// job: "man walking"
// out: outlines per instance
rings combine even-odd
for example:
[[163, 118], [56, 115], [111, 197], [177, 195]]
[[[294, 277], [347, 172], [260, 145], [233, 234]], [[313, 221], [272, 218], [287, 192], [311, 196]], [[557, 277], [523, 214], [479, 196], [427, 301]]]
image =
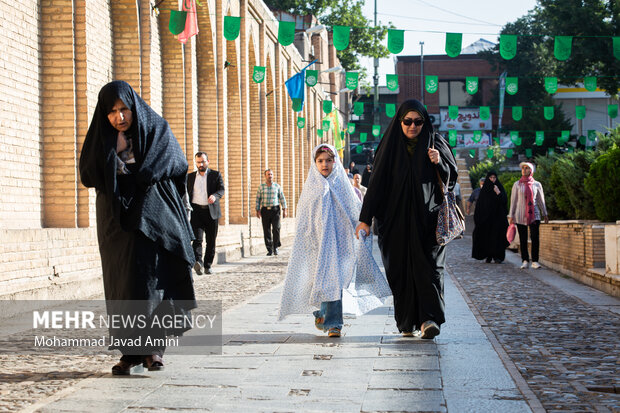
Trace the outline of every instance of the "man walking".
[[[195, 156], [195, 163], [198, 171], [190, 173], [187, 180], [187, 190], [192, 209], [190, 220], [195, 239], [192, 243], [195, 257], [194, 271], [199, 275], [212, 273], [211, 268], [215, 254], [215, 247], [218, 228], [218, 221], [221, 216], [220, 199], [224, 195], [225, 189], [221, 174], [217, 171], [208, 169], [209, 162], [207, 154], [203, 152], [197, 152]], [[204, 262], [202, 258], [202, 249], [203, 233], [206, 239]]]
[[256, 216], [261, 219], [263, 228], [265, 245], [268, 251], [267, 256], [278, 255], [278, 247], [280, 247], [280, 231], [281, 223], [280, 212], [282, 208], [282, 217], [286, 218], [286, 209], [287, 211], [286, 201], [281, 186], [273, 181], [273, 172], [269, 169], [264, 171], [265, 183], [262, 182], [257, 192], [256, 203]]

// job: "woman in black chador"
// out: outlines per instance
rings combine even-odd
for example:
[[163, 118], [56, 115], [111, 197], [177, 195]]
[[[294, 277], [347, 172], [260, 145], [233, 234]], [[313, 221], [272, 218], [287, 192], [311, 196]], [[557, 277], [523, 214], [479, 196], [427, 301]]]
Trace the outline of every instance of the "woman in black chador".
[[448, 144], [440, 135], [434, 133], [432, 124], [424, 105], [416, 100], [408, 100], [403, 103], [388, 127], [377, 149], [373, 169], [356, 232], [364, 228], [368, 233], [373, 217], [377, 224], [378, 240], [386, 273], [394, 298], [395, 318], [398, 329], [405, 336], [412, 336], [415, 330], [421, 330], [422, 338], [432, 338], [439, 334], [439, 327], [444, 321], [443, 274], [445, 260], [445, 246], [437, 245], [435, 233], [439, 206], [444, 202], [438, 180], [437, 171], [445, 186], [452, 190], [457, 178], [456, 162]]
[[487, 264], [493, 260], [497, 263], [501, 263], [505, 258], [505, 250], [509, 244], [506, 237], [508, 225], [507, 195], [503, 186], [497, 177], [496, 172], [490, 171], [487, 175], [478, 198], [474, 215], [475, 228], [473, 232], [473, 236], [472, 257], [479, 260], [486, 259]]
[[[161, 370], [163, 366], [164, 341], [167, 335], [178, 335], [190, 328], [186, 323], [166, 327], [163, 316], [189, 316], [189, 310], [196, 307], [191, 272], [194, 256], [191, 245], [192, 233], [182, 199], [185, 192], [185, 181], [188, 165], [185, 157], [167, 122], [147, 105], [125, 81], [114, 81], [104, 86], [99, 93], [97, 105], [82, 149], [79, 166], [81, 181], [87, 187], [96, 187], [96, 209], [97, 231], [108, 314], [141, 317], [145, 323], [125, 328], [110, 327], [110, 349], [119, 349], [122, 354], [121, 360], [112, 369], [113, 375], [128, 375], [132, 367], [142, 363], [150, 370]], [[115, 339], [130, 339], [134, 341], [111, 341]]]

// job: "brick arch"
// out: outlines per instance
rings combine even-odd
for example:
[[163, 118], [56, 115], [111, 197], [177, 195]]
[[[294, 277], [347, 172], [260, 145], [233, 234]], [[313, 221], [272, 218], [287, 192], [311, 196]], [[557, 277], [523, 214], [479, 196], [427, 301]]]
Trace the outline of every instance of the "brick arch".
[[266, 66], [267, 75], [266, 86], [266, 93], [270, 93], [266, 98], [267, 122], [267, 134], [264, 140], [265, 150], [265, 160], [264, 169], [271, 168], [279, 181], [280, 177], [278, 167], [276, 147], [276, 138], [279, 134], [277, 121], [276, 106], [277, 96], [275, 71], [273, 68], [271, 61], [271, 56], [268, 56]]
[[[250, 202], [252, 202], [252, 195], [256, 193], [260, 184], [263, 179], [264, 150], [262, 141], [263, 137], [263, 114], [264, 108], [261, 108], [260, 92], [266, 87], [267, 78], [260, 84], [253, 81], [252, 76], [254, 66], [259, 66], [258, 61], [258, 55], [252, 37], [250, 35], [249, 48], [249, 108], [251, 127], [249, 155], [250, 159], [250, 171], [251, 181]], [[255, 207], [251, 205], [251, 211]]]

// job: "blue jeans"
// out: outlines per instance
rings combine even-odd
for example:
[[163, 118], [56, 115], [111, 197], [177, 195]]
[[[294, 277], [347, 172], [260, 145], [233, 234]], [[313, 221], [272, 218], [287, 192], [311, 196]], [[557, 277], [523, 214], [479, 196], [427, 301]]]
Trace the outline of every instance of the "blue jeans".
[[315, 317], [324, 317], [324, 321], [323, 326], [324, 330], [332, 328], [337, 328], [341, 329], [343, 324], [342, 305], [342, 300], [336, 300], [338, 301], [322, 302], [320, 310], [314, 311], [313, 313]]

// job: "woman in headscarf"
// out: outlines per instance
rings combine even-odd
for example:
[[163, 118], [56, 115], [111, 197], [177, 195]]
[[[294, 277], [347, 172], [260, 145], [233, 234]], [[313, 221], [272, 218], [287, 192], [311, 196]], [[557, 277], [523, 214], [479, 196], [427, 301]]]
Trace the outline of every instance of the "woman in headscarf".
[[[181, 334], [190, 328], [186, 323], [171, 328], [161, 325], [164, 315], [190, 317], [189, 310], [196, 307], [191, 272], [194, 257], [191, 245], [192, 234], [182, 198], [185, 192], [185, 181], [188, 165], [185, 157], [167, 122], [150, 108], [126, 81], [113, 81], [102, 88], [80, 156], [79, 169], [82, 184], [96, 189], [96, 208], [97, 232], [102, 265], [104, 289], [108, 314], [136, 317], [147, 321], [132, 328], [110, 328], [110, 349], [119, 349], [122, 354], [121, 360], [111, 369], [114, 375], [130, 375], [131, 368], [142, 363], [150, 370], [162, 370], [166, 336]], [[122, 343], [118, 339], [128, 339]]]
[[495, 171], [489, 171], [480, 192], [474, 215], [475, 228], [473, 232], [472, 253], [472, 257], [479, 260], [486, 259], [487, 264], [493, 260], [497, 263], [501, 263], [505, 258], [505, 250], [509, 244], [506, 237], [506, 233], [508, 226], [507, 196], [504, 188], [499, 180]]
[[383, 299], [390, 295], [389, 286], [372, 256], [372, 241], [370, 236], [361, 242], [356, 239], [354, 232], [362, 202], [357, 197], [333, 146], [321, 143], [313, 151], [312, 163], [297, 206], [296, 231], [281, 300], [279, 315], [280, 320], [290, 314], [304, 314], [318, 308], [314, 313], [316, 328], [328, 332], [329, 337], [340, 337], [342, 325], [342, 302], [343, 292], [353, 282], [355, 288], [347, 291], [356, 305], [356, 314], [360, 315], [382, 305]]
[[514, 183], [511, 194], [511, 202], [509, 218], [510, 224], [515, 223], [519, 234], [520, 245], [522, 261], [521, 269], [526, 269], [529, 263], [528, 244], [528, 227], [529, 229], [532, 245], [531, 244], [532, 262], [531, 267], [534, 269], [541, 268], [538, 262], [539, 256], [539, 227], [542, 216], [545, 223], [548, 223], [548, 219], [542, 185], [532, 177], [535, 170], [534, 164], [527, 162], [520, 162], [522, 178]]
[[439, 326], [445, 322], [444, 311], [443, 276], [445, 261], [445, 247], [437, 244], [435, 233], [439, 208], [444, 200], [437, 174], [449, 190], [453, 188], [457, 178], [457, 168], [455, 159], [446, 141], [433, 131], [433, 126], [424, 105], [416, 100], [408, 100], [402, 103], [387, 129], [377, 149], [372, 173], [356, 231], [363, 230], [368, 231], [373, 219], [376, 220], [379, 244], [387, 277], [394, 297], [395, 318], [397, 327], [404, 336], [411, 336], [420, 329], [422, 338], [430, 339], [439, 334]]

